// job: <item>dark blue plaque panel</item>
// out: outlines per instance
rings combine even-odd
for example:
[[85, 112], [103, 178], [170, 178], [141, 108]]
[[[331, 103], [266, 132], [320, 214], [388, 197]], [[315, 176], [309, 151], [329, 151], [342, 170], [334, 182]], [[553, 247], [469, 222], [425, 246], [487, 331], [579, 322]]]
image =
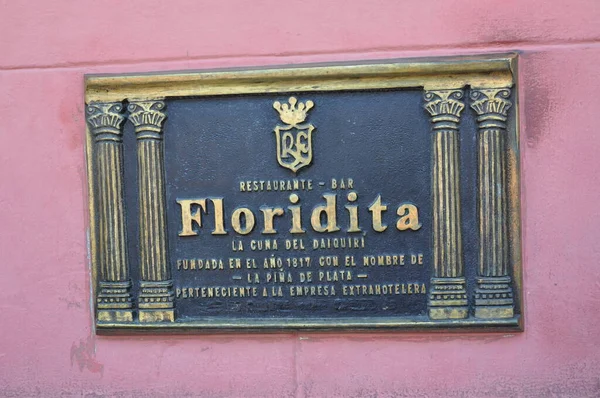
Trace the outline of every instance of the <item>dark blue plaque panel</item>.
[[[426, 318], [433, 271], [432, 148], [432, 129], [430, 115], [424, 108], [423, 90], [388, 90], [327, 92], [301, 92], [267, 95], [241, 95], [167, 99], [163, 134], [169, 254], [178, 320], [201, 319], [301, 318], [400, 317]], [[477, 193], [477, 114], [466, 108], [460, 119], [459, 130], [461, 220], [457, 226], [462, 232], [464, 271], [466, 280], [475, 280], [478, 266]], [[284, 125], [273, 102], [286, 103], [291, 95], [301, 102], [312, 101], [315, 106], [307, 112], [305, 124], [312, 124], [312, 158], [309, 164], [295, 172], [278, 163], [275, 127]], [[132, 125], [127, 124], [124, 131], [126, 200], [130, 266], [133, 274], [139, 273], [137, 242], [138, 222], [136, 143]], [[336, 220], [340, 230], [335, 232], [315, 232], [311, 226], [311, 213], [316, 206], [325, 204], [324, 194], [336, 194]], [[201, 227], [195, 222], [190, 223], [197, 236], [178, 236], [183, 228], [181, 200], [206, 200], [205, 211], [194, 205], [190, 209], [201, 213]], [[253, 212], [256, 224], [250, 233], [242, 235], [234, 231], [231, 221], [233, 210], [244, 207]], [[413, 205], [418, 211], [419, 229], [398, 230], [396, 209], [403, 204]], [[303, 234], [291, 234], [290, 194], [298, 194]], [[281, 207], [286, 213], [274, 218], [275, 234], [263, 234], [263, 215], [260, 208]], [[386, 231], [378, 232], [373, 229], [370, 207], [379, 195], [387, 210], [381, 214]], [[210, 198], [223, 198], [225, 235], [215, 235], [215, 210]], [[294, 184], [294, 180], [312, 182], [312, 190], [274, 190], [274, 181]], [[357, 205], [360, 232], [348, 232], [349, 213], [345, 205]], [[242, 193], [240, 185], [262, 184], [263, 190]], [[361, 247], [326, 247], [347, 245], [359, 238]], [[473, 297], [475, 283], [467, 285], [467, 296]], [[348, 196], [353, 191], [358, 198], [350, 204]], [[510, 115], [507, 125], [514, 125]]]

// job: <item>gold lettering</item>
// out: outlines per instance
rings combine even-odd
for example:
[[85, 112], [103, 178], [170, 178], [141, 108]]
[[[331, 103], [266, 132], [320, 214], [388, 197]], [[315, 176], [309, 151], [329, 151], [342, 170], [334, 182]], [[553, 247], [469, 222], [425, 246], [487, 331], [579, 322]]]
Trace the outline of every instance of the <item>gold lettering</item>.
[[[176, 201], [181, 207], [182, 228], [178, 236], [197, 236], [198, 232], [194, 228], [193, 224], [194, 222], [200, 227], [202, 226], [201, 217], [201, 212], [206, 212], [206, 199], [193, 199], [189, 200], [185, 199], [180, 199]], [[192, 205], [199, 206], [196, 211], [192, 213]]]
[[373, 202], [369, 208], [369, 210], [372, 214], [372, 225], [373, 229], [377, 232], [382, 232], [386, 230], [387, 226], [382, 223], [382, 212], [387, 211], [387, 205], [381, 203], [381, 195], [378, 195], [374, 202]]
[[[301, 205], [295, 206], [288, 206], [288, 208], [292, 214], [292, 228], [290, 229], [290, 233], [297, 234], [301, 233], [305, 233], [305, 231], [302, 227], [301, 220]], [[295, 204], [299, 203], [299, 198], [297, 194], [293, 193], [289, 195], [289, 199], [290, 203]]]
[[[361, 230], [359, 226], [358, 213], [358, 205], [346, 205], [345, 207], [348, 211], [350, 219], [349, 223], [349, 227], [347, 232], [360, 232]], [[349, 202], [353, 202], [357, 200], [357, 192], [348, 192], [347, 198]]]
[[[320, 205], [315, 207], [312, 212], [311, 217], [311, 224], [313, 228], [316, 232], [333, 232], [341, 230], [337, 225], [336, 218], [336, 194], [324, 194], [323, 196], [326, 200], [326, 205]], [[325, 227], [321, 220], [323, 214], [325, 215], [326, 220]]]
[[223, 235], [227, 234], [224, 228], [224, 211], [223, 198], [215, 198], [211, 200], [214, 207], [214, 213], [215, 227], [213, 231], [212, 230], [212, 235]]
[[[254, 215], [251, 210], [247, 208], [242, 207], [236, 209], [233, 213], [231, 219], [231, 223], [234, 230], [238, 233], [242, 235], [246, 235], [250, 233], [254, 227], [255, 223], [255, 219]], [[245, 223], [244, 227], [242, 227], [241, 222], [241, 216], [244, 215]]]
[[280, 216], [284, 214], [284, 209], [280, 207], [271, 208], [269, 207], [262, 207], [259, 209], [263, 212], [264, 222], [264, 227], [262, 231], [263, 234], [274, 234], [278, 232], [274, 228], [274, 216]]
[[409, 229], [413, 230], [417, 230], [421, 228], [421, 224], [419, 222], [418, 214], [418, 210], [416, 206], [412, 204], [403, 204], [397, 208], [397, 215], [401, 217], [398, 220], [396, 225], [398, 230], [403, 231]]

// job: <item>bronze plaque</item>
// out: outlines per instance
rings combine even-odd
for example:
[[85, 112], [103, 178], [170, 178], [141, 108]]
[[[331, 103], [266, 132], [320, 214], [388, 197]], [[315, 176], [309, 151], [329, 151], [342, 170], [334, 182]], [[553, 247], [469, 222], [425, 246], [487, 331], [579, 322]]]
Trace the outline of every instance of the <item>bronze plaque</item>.
[[306, 66], [253, 70], [231, 70], [132, 75], [86, 76], [87, 153], [90, 199], [90, 228], [96, 326], [98, 331], [197, 331], [298, 329], [521, 330], [522, 321], [516, 56], [497, 56]]

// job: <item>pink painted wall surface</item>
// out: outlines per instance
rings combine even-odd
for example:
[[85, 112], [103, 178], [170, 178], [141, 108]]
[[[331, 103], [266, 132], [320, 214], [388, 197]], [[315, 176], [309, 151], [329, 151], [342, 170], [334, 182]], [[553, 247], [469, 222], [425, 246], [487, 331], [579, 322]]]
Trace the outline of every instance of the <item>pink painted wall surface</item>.
[[[478, 0], [275, 1], [271, 0], [137, 1], [16, 1], [0, 0], [0, 396], [175, 396], [244, 397], [390, 397], [413, 396], [477, 397], [544, 396], [600, 396], [600, 143], [598, 121], [600, 114], [600, 2], [596, 0]], [[526, 332], [514, 334], [318, 334], [226, 335], [171, 337], [106, 337], [93, 334], [86, 238], [86, 212], [84, 152], [83, 74], [132, 72], [496, 52], [521, 50], [520, 66], [522, 113], [522, 187]]]

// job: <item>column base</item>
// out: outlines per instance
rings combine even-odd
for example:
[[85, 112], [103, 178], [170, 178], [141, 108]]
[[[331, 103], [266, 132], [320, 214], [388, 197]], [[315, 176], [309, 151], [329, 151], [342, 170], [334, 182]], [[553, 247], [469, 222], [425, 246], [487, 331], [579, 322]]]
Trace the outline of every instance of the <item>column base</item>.
[[133, 322], [134, 316], [134, 310], [116, 310], [98, 309], [97, 314], [97, 321], [101, 323], [120, 322]]
[[475, 292], [475, 317], [488, 319], [493, 318], [512, 318], [514, 315], [514, 300], [511, 285], [511, 278], [508, 276], [503, 276], [499, 277], [481, 277], [477, 278], [477, 286]]
[[99, 290], [97, 296], [97, 320], [100, 322], [133, 322], [134, 315], [133, 304], [131, 293], [131, 281], [118, 282], [106, 281], [99, 282]]
[[144, 310], [140, 309], [138, 314], [140, 322], [144, 323], [157, 322], [175, 322], [175, 309], [155, 310]]
[[139, 313], [139, 322], [175, 322], [175, 316], [173, 285], [171, 280], [166, 281], [142, 281], [140, 284], [140, 292], [138, 301]]
[[431, 319], [463, 319], [468, 317], [469, 312], [466, 289], [466, 284], [464, 276], [459, 278], [432, 278], [431, 282], [428, 314]]

